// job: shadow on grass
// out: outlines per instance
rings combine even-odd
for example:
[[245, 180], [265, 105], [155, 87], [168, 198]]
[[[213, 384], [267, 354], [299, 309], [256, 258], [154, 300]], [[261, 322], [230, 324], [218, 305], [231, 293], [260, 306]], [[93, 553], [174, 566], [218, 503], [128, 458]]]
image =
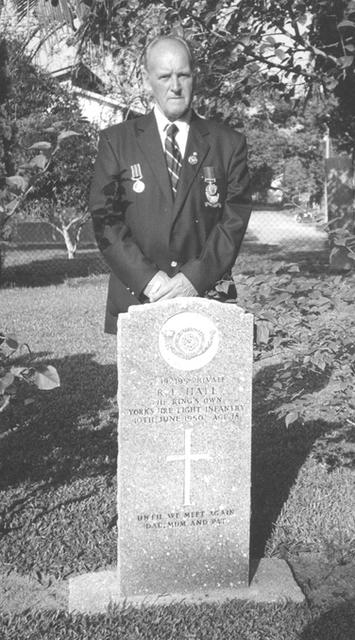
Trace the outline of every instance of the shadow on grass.
[[349, 640], [354, 637], [355, 623], [355, 601], [349, 601], [324, 612], [306, 626], [303, 630], [300, 636], [300, 640]]
[[304, 276], [308, 275], [314, 277], [320, 275], [325, 275], [332, 271], [329, 262], [329, 250], [325, 248], [321, 250], [304, 250], [298, 249], [292, 250], [286, 249], [280, 245], [263, 244], [251, 241], [244, 244], [243, 249], [239, 256], [237, 263], [237, 269], [239, 273], [244, 271], [244, 265], [247, 269], [253, 266], [254, 262], [256, 272], [260, 272], [260, 256], [264, 257], [266, 261], [270, 260], [270, 265], [275, 262], [281, 261], [282, 262], [296, 264], [300, 267], [300, 275]]
[[[8, 254], [1, 276], [1, 287], [41, 287], [60, 284], [71, 278], [85, 277], [109, 273], [109, 269], [101, 255], [97, 249], [78, 251], [74, 259], [69, 261], [64, 250], [45, 248], [39, 249], [20, 250]], [[237, 272], [252, 270], [254, 263], [257, 271], [260, 267], [260, 255], [264, 256], [270, 263], [279, 261], [299, 264], [303, 276], [325, 275], [329, 270], [329, 252], [325, 250], [292, 251], [286, 250], [281, 244], [261, 244], [252, 238], [244, 242], [243, 249], [238, 259]]]
[[[55, 485], [70, 483], [73, 479], [115, 474], [117, 447], [115, 433], [117, 426], [117, 412], [115, 400], [116, 388], [116, 365], [102, 365], [96, 362], [91, 354], [67, 356], [61, 360], [49, 361], [57, 368], [61, 381], [61, 388], [45, 392], [35, 391], [35, 403], [25, 405], [19, 402], [19, 410], [15, 407], [5, 419], [1, 430], [7, 434], [1, 438], [0, 460], [1, 472], [0, 488], [15, 487], [25, 481]], [[29, 394], [26, 386], [22, 393]]]
[[[260, 370], [253, 382], [253, 413], [252, 446], [251, 533], [251, 557], [260, 557], [264, 556], [264, 548], [283, 505], [287, 500], [291, 488], [300, 469], [312, 448], [314, 441], [320, 436], [332, 430], [332, 425], [321, 421], [302, 424], [295, 423], [290, 427], [286, 429], [284, 419], [279, 419], [272, 413], [285, 402], [289, 401], [296, 389], [288, 389], [283, 397], [278, 397], [272, 400], [267, 398], [269, 389], [276, 373], [277, 366], [273, 365]], [[328, 376], [324, 373], [316, 376], [311, 374], [308, 380], [302, 379], [302, 385], [306, 387], [308, 393], [316, 392], [325, 386], [328, 381]]]
[[[36, 484], [39, 490], [67, 485], [75, 481], [104, 477], [112, 486], [116, 473], [117, 445], [116, 366], [98, 364], [91, 354], [78, 354], [49, 362], [57, 367], [61, 380], [61, 388], [47, 392], [36, 392], [34, 403], [27, 405], [19, 404], [3, 424], [0, 451], [1, 476], [0, 489], [11, 489], [13, 494], [23, 483]], [[271, 400], [266, 397], [277, 368], [273, 365], [261, 369], [254, 379], [254, 390], [252, 456], [252, 505], [251, 528], [251, 556], [263, 557], [265, 545], [299, 470], [317, 438], [332, 431], [333, 424], [318, 422], [301, 425], [293, 424], [289, 429], [271, 413], [292, 396], [294, 388], [287, 390], [284, 396]], [[23, 503], [14, 501], [14, 496], [4, 525], [8, 531], [12, 526], [12, 514], [29, 507], [32, 497], [28, 492]], [[329, 378], [324, 373], [302, 381], [309, 393], [324, 387]], [[79, 498], [85, 500], [89, 497], [86, 492]], [[75, 495], [69, 501], [75, 503]]]
[[[109, 269], [105, 263], [98, 250], [88, 251], [79, 251], [73, 260], [68, 260], [64, 250], [61, 252], [43, 249], [24, 252], [18, 252], [16, 259], [16, 264], [6, 266], [6, 261], [1, 278], [1, 287], [40, 287], [44, 286], [57, 285], [66, 281], [67, 279], [109, 273]], [[35, 259], [31, 259], [31, 256], [39, 256]]]

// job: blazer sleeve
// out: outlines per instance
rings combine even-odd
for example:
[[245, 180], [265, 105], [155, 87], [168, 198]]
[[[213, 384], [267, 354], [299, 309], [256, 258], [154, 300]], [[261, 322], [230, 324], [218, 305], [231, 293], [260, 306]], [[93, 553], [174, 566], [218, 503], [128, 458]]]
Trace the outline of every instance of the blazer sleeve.
[[247, 146], [244, 134], [239, 134], [236, 140], [236, 144], [228, 164], [227, 175], [227, 192], [222, 215], [208, 236], [199, 256], [186, 262], [180, 269], [195, 287], [200, 295], [214, 286], [233, 266], [238, 255], [242, 241], [246, 231], [251, 212], [250, 183], [247, 165]]
[[89, 202], [95, 236], [99, 247], [107, 263], [116, 277], [123, 282], [128, 289], [138, 297], [158, 270], [157, 266], [145, 257], [132, 236], [130, 229], [125, 223], [125, 207], [120, 184], [120, 168], [119, 159], [113, 148], [106, 129], [100, 135], [98, 153], [94, 168], [94, 174], [91, 186]]

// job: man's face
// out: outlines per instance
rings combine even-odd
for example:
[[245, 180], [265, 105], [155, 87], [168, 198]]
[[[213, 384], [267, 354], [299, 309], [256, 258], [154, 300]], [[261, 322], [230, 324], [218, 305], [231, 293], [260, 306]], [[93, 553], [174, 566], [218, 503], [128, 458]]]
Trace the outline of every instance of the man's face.
[[145, 80], [147, 85], [164, 115], [171, 121], [178, 119], [184, 115], [189, 108], [191, 103], [193, 92], [193, 75], [188, 54], [183, 44], [177, 41], [165, 40], [154, 45], [149, 53], [147, 63], [147, 69], [145, 73]]

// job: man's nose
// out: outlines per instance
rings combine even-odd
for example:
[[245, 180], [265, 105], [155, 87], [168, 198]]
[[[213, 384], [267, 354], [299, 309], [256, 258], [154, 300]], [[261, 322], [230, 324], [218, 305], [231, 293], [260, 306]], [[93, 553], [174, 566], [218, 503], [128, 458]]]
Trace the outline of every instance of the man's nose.
[[171, 79], [171, 89], [176, 93], [180, 92], [181, 88], [181, 87], [180, 81], [177, 75], [173, 75]]

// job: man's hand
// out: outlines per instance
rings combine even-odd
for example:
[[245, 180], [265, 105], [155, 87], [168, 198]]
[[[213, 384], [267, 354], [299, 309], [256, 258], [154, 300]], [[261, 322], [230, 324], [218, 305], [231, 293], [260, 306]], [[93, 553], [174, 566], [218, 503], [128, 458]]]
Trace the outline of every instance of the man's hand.
[[172, 278], [168, 278], [168, 282], [162, 287], [153, 295], [151, 296], [150, 301], [153, 302], [170, 299], [181, 296], [185, 297], [197, 296], [198, 292], [189, 280], [183, 273], [179, 272]]
[[148, 298], [151, 303], [155, 300], [154, 296], [156, 296], [162, 288], [164, 288], [169, 283], [171, 279], [169, 277], [164, 271], [160, 270], [153, 277], [146, 286], [144, 290], [143, 289], [143, 294]]

